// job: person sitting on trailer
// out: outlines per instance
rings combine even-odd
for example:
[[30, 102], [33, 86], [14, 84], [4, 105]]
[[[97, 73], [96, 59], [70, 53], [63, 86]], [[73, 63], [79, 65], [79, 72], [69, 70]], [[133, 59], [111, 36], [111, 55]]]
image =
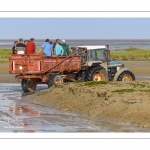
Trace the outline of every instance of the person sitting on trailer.
[[18, 41], [15, 41], [14, 43], [14, 47], [13, 45], [12, 50], [13, 54], [17, 54], [17, 49], [16, 45], [18, 44]]
[[49, 39], [46, 39], [44, 44], [42, 46], [37, 53], [38, 55], [43, 48], [43, 53], [44, 55], [49, 57], [53, 55], [53, 45], [51, 44]]
[[25, 46], [28, 42], [28, 40], [24, 40], [24, 41]]
[[63, 55], [65, 56], [69, 55], [69, 46], [70, 45], [66, 44], [65, 40], [62, 40], [61, 46], [63, 47], [64, 51]]
[[25, 54], [25, 44], [23, 44], [23, 39], [21, 38], [20, 37], [19, 42], [16, 46], [17, 48], [17, 54]]
[[31, 38], [30, 41], [29, 40], [27, 44], [26, 45], [26, 49], [25, 47], [26, 53], [27, 54], [34, 54], [34, 53], [36, 49], [35, 43], [34, 42], [34, 38]]
[[57, 56], [63, 56], [64, 50], [62, 46], [60, 44], [60, 40], [58, 39], [56, 39], [56, 45], [54, 49], [54, 54]]

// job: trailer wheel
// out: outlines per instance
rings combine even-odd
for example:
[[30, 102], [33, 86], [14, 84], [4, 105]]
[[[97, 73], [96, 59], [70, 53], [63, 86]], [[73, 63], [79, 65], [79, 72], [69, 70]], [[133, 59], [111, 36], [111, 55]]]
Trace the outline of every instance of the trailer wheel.
[[134, 81], [135, 79], [135, 77], [133, 73], [129, 71], [125, 71], [121, 73], [118, 78], [117, 81], [127, 82], [130, 81]]
[[33, 80], [29, 80], [29, 81], [25, 79], [22, 79], [21, 83], [22, 89], [24, 92], [33, 92], [36, 88], [36, 84], [33, 83]]
[[88, 70], [86, 77], [88, 81], [107, 81], [107, 74], [106, 70], [99, 66], [95, 66], [97, 67], [93, 67]]
[[59, 75], [53, 75], [49, 77], [48, 86], [49, 89], [55, 82], [55, 84], [59, 84], [63, 83], [63, 78]]

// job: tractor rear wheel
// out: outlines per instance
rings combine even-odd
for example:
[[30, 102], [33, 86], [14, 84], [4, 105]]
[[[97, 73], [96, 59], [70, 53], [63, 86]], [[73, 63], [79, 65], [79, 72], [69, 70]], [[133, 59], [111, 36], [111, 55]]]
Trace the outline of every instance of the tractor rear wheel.
[[135, 77], [133, 73], [129, 71], [125, 71], [121, 73], [118, 78], [117, 81], [127, 82], [130, 81], [134, 81], [135, 79]]
[[25, 79], [22, 79], [21, 84], [22, 88], [24, 92], [33, 92], [36, 88], [36, 83], [35, 85], [33, 80], [29, 80], [29, 81]]
[[49, 89], [53, 84], [59, 84], [63, 83], [63, 78], [59, 75], [53, 75], [49, 77], [48, 86]]
[[94, 67], [90, 68], [88, 72], [87, 73], [86, 77], [87, 79], [85, 80], [92, 81], [107, 81], [107, 73], [105, 69], [99, 66]]

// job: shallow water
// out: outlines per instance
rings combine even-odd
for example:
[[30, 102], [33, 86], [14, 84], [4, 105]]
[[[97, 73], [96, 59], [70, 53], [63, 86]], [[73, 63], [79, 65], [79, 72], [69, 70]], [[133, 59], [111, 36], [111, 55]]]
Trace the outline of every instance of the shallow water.
[[[108, 121], [103, 121], [100, 119], [90, 119], [84, 118], [79, 115], [74, 113], [61, 111], [53, 108], [48, 107], [34, 100], [27, 100], [22, 91], [21, 88], [20, 84], [5, 83], [1, 83], [0, 86], [0, 132], [138, 132], [146, 132], [150, 131], [150, 129], [128, 126], [119, 125], [119, 124]], [[44, 85], [42, 86], [38, 86], [36, 92], [38, 92], [38, 90], [45, 89], [48, 87]]]

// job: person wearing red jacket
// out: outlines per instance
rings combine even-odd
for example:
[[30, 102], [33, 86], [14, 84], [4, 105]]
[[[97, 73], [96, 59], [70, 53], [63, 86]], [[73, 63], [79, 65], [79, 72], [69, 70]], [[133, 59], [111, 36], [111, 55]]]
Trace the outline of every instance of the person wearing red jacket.
[[27, 43], [25, 48], [26, 52], [26, 54], [34, 54], [34, 53], [36, 49], [35, 43], [34, 42], [34, 38], [31, 38], [29, 42]]

